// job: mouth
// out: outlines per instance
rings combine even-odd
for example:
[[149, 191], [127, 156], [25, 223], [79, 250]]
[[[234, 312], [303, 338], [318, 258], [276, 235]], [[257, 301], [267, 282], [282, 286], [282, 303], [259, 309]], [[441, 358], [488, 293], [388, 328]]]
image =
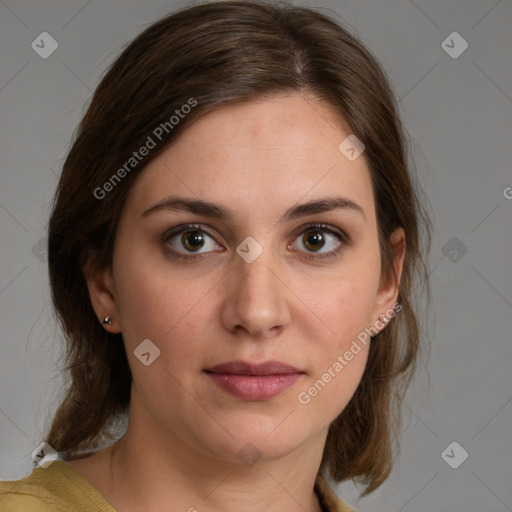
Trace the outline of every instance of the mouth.
[[263, 363], [251, 363], [243, 361], [231, 361], [203, 370], [208, 377], [223, 390], [238, 398], [253, 401], [258, 401], [268, 399], [277, 396], [292, 386], [295, 382], [301, 378], [304, 372], [290, 365], [276, 361], [270, 361]]

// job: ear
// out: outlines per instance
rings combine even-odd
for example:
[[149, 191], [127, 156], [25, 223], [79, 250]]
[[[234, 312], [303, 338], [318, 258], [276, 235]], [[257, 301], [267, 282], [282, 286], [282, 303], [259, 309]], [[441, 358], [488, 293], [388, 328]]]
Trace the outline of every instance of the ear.
[[405, 255], [406, 244], [405, 235], [403, 228], [399, 227], [391, 234], [390, 239], [392, 247], [393, 257], [393, 263], [396, 275], [396, 282], [391, 272], [388, 276], [381, 276], [378, 292], [374, 307], [373, 318], [373, 326], [381, 316], [387, 316], [388, 322], [390, 313], [396, 311], [393, 307], [397, 300]]
[[[82, 272], [86, 281], [92, 306], [97, 316], [99, 321], [108, 332], [115, 333], [121, 332], [119, 320], [119, 314], [115, 296], [115, 292], [114, 281], [111, 267], [103, 268], [98, 268], [94, 263], [94, 257], [90, 251], [82, 263]], [[103, 324], [103, 320], [108, 316], [110, 317], [112, 324]]]

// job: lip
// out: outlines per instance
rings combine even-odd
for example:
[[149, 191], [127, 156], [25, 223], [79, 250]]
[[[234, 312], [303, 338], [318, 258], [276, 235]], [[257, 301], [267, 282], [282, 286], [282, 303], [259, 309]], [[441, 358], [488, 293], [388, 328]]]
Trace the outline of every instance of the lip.
[[231, 361], [203, 370], [220, 388], [238, 398], [256, 401], [268, 399], [277, 396], [293, 385], [305, 373], [294, 367], [278, 361], [270, 361], [262, 363], [251, 363], [243, 361]]
[[244, 375], [262, 375], [266, 376], [271, 375], [281, 375], [297, 373], [303, 373], [302, 371], [290, 365], [277, 361], [273, 360], [261, 363], [252, 363], [241, 360], [237, 360], [219, 364], [205, 370], [207, 372], [227, 374]]

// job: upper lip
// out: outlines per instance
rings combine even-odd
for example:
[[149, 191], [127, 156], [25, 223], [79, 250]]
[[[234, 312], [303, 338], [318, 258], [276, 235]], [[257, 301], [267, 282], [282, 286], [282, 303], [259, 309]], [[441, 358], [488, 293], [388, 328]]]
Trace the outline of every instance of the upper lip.
[[261, 363], [252, 363], [240, 360], [222, 363], [206, 369], [207, 372], [223, 374], [250, 375], [278, 375], [298, 373], [303, 373], [302, 371], [288, 364], [277, 361], [269, 361]]

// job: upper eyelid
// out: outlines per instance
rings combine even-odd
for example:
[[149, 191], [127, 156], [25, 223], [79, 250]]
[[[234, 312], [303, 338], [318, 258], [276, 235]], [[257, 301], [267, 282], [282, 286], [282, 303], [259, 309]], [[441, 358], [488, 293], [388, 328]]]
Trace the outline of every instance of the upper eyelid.
[[215, 238], [215, 235], [209, 231], [214, 231], [212, 228], [203, 224], [195, 223], [191, 223], [189, 224], [183, 224], [170, 229], [166, 231], [162, 237], [163, 240], [166, 241], [175, 236], [187, 231], [191, 231], [195, 229], [201, 231], [205, 233], [212, 238]]

